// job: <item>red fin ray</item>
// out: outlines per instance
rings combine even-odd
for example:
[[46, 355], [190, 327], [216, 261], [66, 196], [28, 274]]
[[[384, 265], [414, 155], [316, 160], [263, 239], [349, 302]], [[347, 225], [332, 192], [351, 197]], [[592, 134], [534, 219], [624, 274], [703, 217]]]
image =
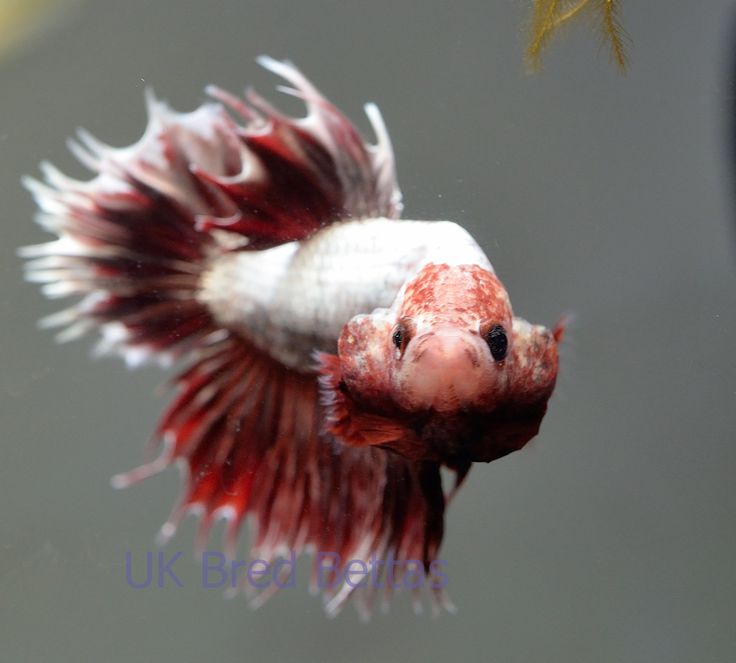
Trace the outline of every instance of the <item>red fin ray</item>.
[[[215, 259], [232, 250], [264, 248], [304, 238], [329, 223], [359, 217], [397, 217], [401, 206], [390, 143], [376, 107], [365, 108], [377, 135], [377, 144], [367, 144], [352, 124], [291, 65], [265, 60], [264, 65], [288, 79], [308, 109], [304, 119], [287, 118], [252, 93], [243, 101], [219, 90], [212, 95], [230, 107], [209, 103], [190, 113], [176, 114], [148, 95], [149, 126], [139, 142], [125, 149], [110, 148], [82, 132], [72, 151], [96, 174], [89, 182], [74, 181], [48, 166], [43, 169], [46, 183], [27, 182], [41, 210], [38, 222], [60, 239], [21, 251], [28, 259], [28, 279], [43, 283], [48, 296], [78, 295], [78, 304], [47, 319], [47, 325], [66, 327], [62, 334], [70, 338], [96, 326], [102, 334], [100, 349], [120, 352], [131, 365], [150, 360], [182, 359], [188, 364], [175, 382], [178, 389], [160, 422], [149, 450], [160, 455], [134, 471], [114, 478], [114, 485], [122, 488], [177, 464], [184, 470], [183, 494], [159, 534], [162, 542], [173, 536], [181, 519], [192, 510], [202, 516], [196, 545], [203, 550], [215, 519], [226, 517], [225, 551], [233, 557], [245, 519], [252, 521], [251, 554], [270, 561], [289, 550], [333, 552], [341, 557], [340, 575], [349, 559], [413, 558], [426, 566], [439, 547], [445, 503], [436, 463], [419, 464], [377, 448], [347, 448], [323, 429], [325, 414], [315, 376], [293, 372], [256, 350], [235, 330], [222, 328], [201, 298], [201, 278]], [[328, 611], [335, 613], [353, 592], [344, 581], [324, 590]]]
[[44, 283], [48, 296], [82, 295], [83, 301], [68, 318], [55, 318], [56, 324], [69, 324], [83, 317], [89, 324], [75, 326], [69, 337], [98, 325], [106, 339], [100, 348], [123, 353], [131, 364], [151, 359], [171, 360], [195, 348], [204, 336], [218, 329], [206, 307], [196, 305], [200, 276], [211, 260], [232, 249], [261, 249], [304, 238], [327, 224], [350, 218], [370, 216], [398, 217], [400, 200], [389, 139], [374, 106], [368, 113], [379, 141], [374, 145], [366, 143], [351, 123], [291, 65], [264, 58], [261, 63], [290, 82], [307, 107], [307, 116], [298, 120], [281, 114], [253, 93], [242, 100], [215, 90], [215, 97], [230, 107], [233, 117], [218, 103], [208, 103], [189, 113], [176, 113], [148, 93], [149, 126], [136, 144], [119, 149], [105, 145], [82, 131], [71, 149], [96, 175], [87, 183], [67, 177], [48, 164], [43, 167], [46, 183], [26, 180], [41, 210], [38, 221], [61, 240], [22, 250], [24, 256], [35, 259], [27, 264], [28, 279]]
[[[445, 501], [437, 463], [414, 463], [398, 455], [374, 448], [358, 449], [346, 447], [322, 432], [323, 415], [315, 376], [293, 373], [238, 340], [228, 338], [179, 377], [179, 391], [164, 417], [158, 431], [168, 441], [160, 457], [116, 481], [124, 487], [177, 461], [186, 463], [185, 484], [182, 497], [161, 531], [160, 540], [169, 540], [188, 511], [201, 514], [197, 546], [200, 552], [206, 548], [211, 526], [217, 517], [227, 517], [224, 546], [228, 555], [235, 556], [239, 532], [247, 515], [252, 517], [250, 556], [270, 562], [293, 551], [297, 555], [308, 549], [340, 555], [341, 563], [334, 576], [342, 578], [349, 560], [415, 560], [426, 569], [437, 554], [442, 535]], [[337, 580], [332, 587], [322, 588], [329, 611], [338, 611], [353, 593]], [[327, 584], [331, 584], [331, 574], [322, 574]], [[314, 566], [312, 584], [317, 582], [317, 570]]]

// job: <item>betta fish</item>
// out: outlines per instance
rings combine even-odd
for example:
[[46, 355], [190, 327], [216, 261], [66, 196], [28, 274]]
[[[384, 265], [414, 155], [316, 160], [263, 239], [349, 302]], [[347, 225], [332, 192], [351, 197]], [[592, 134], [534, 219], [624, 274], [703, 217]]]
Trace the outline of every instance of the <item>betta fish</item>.
[[[292, 85], [281, 90], [304, 101], [305, 117], [287, 117], [251, 89], [241, 98], [214, 87], [206, 89], [212, 101], [181, 115], [147, 94], [148, 125], [140, 141], [124, 149], [109, 147], [83, 131], [69, 149], [95, 174], [88, 182], [71, 179], [43, 163], [44, 181], [26, 180], [39, 208], [38, 223], [59, 238], [21, 250], [28, 280], [41, 283], [47, 297], [76, 297], [74, 305], [41, 321], [43, 327], [59, 327], [62, 342], [97, 329], [99, 352], [120, 354], [130, 366], [152, 362], [181, 365], [174, 394], [157, 427], [145, 465], [113, 478], [114, 487], [126, 487], [176, 464], [183, 469], [182, 495], [158, 535], [162, 543], [172, 537], [188, 512], [199, 515], [198, 549], [204, 550], [214, 521], [225, 519], [224, 552], [233, 559], [247, 515], [251, 522], [250, 555], [268, 561], [305, 551], [330, 551], [338, 561], [332, 571], [339, 581], [322, 588], [327, 612], [334, 615], [351, 596], [367, 611], [378, 593], [373, 585], [359, 593], [343, 574], [349, 561], [416, 560], [427, 570], [436, 558], [443, 534], [445, 508], [475, 462], [490, 462], [519, 449], [537, 434], [556, 380], [562, 326], [550, 330], [514, 316], [507, 292], [484, 252], [466, 230], [453, 222], [399, 220], [402, 207], [390, 139], [377, 107], [364, 107], [376, 136], [372, 144], [291, 64], [262, 57], [260, 63]], [[449, 605], [440, 586], [429, 592], [434, 605]], [[448, 470], [452, 485], [443, 487], [441, 468]], [[388, 597], [397, 584], [384, 583]]]

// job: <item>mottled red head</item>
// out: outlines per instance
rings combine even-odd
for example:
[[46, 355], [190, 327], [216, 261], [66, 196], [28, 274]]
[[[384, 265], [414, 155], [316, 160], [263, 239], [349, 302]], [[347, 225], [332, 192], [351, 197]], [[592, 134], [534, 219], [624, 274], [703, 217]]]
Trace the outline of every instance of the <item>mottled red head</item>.
[[439, 412], [449, 412], [462, 408], [487, 406], [494, 402], [505, 389], [506, 374], [505, 367], [512, 327], [512, 313], [508, 297], [503, 286], [493, 273], [474, 265], [453, 266], [429, 264], [407, 287], [385, 351], [389, 377], [388, 384], [394, 400], [402, 409], [413, 411], [431, 408]]
[[343, 329], [338, 346], [338, 361], [323, 360], [323, 388], [331, 416], [331, 429], [351, 445], [377, 444], [389, 447], [413, 458], [472, 461], [494, 459], [521, 447], [536, 434], [557, 377], [558, 364], [556, 335], [548, 330], [514, 317], [506, 290], [494, 273], [475, 265], [429, 264], [410, 282], [388, 313], [356, 316]]

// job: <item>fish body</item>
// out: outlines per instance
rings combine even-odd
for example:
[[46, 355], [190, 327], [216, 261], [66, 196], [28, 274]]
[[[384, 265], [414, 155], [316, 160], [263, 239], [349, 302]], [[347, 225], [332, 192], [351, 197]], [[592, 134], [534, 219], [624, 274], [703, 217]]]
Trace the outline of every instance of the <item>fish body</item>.
[[299, 242], [289, 242], [270, 249], [250, 252], [242, 251], [216, 257], [203, 278], [200, 297], [224, 326], [236, 326], [261, 349], [290, 368], [309, 372], [314, 366], [314, 351], [335, 352], [340, 334], [345, 324], [356, 315], [392, 308], [403, 286], [415, 277], [425, 264], [440, 262], [447, 264], [477, 264], [490, 271], [491, 265], [479, 246], [463, 228], [451, 222], [402, 220], [379, 218], [333, 223]]
[[[429, 574], [442, 538], [445, 506], [475, 461], [488, 462], [520, 448], [537, 433], [556, 379], [561, 326], [551, 331], [514, 316], [508, 295], [484, 252], [465, 230], [451, 221], [400, 221], [401, 201], [388, 134], [375, 105], [365, 107], [378, 141], [367, 144], [345, 117], [291, 64], [263, 58], [261, 63], [294, 85], [284, 90], [304, 100], [308, 113], [303, 119], [287, 118], [252, 91], [243, 100], [213, 87], [207, 91], [217, 101], [180, 115], [148, 95], [149, 126], [139, 142], [125, 149], [110, 148], [83, 132], [71, 149], [96, 174], [87, 182], [74, 181], [44, 163], [45, 182], [26, 180], [40, 208], [38, 222], [59, 239], [23, 249], [29, 281], [40, 282], [49, 297], [77, 296], [75, 305], [42, 321], [45, 326], [62, 328], [59, 340], [69, 340], [95, 328], [100, 331], [99, 351], [121, 354], [131, 366], [152, 361], [183, 364], [172, 399], [157, 428], [149, 462], [112, 480], [115, 487], [126, 487], [177, 463], [184, 469], [184, 492], [158, 536], [168, 541], [187, 512], [201, 515], [197, 547], [204, 550], [214, 520], [226, 519], [225, 552], [234, 558], [245, 516], [252, 518], [251, 556], [267, 561], [306, 550], [328, 551], [339, 559], [324, 585], [315, 563], [312, 586], [323, 591], [328, 613], [336, 613], [353, 594], [359, 607], [367, 613], [379, 587], [389, 596], [407, 576], [406, 568], [392, 583], [371, 583], [359, 593], [345, 574], [351, 560], [361, 560], [375, 572], [384, 559], [414, 560]], [[454, 489], [443, 489], [440, 470], [443, 465], [456, 473]], [[442, 584], [427, 584], [438, 604], [447, 606]]]

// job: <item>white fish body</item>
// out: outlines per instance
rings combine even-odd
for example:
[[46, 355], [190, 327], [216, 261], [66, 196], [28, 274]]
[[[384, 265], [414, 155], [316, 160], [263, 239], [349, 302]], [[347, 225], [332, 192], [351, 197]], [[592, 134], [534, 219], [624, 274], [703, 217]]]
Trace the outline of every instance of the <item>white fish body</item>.
[[427, 263], [439, 263], [451, 265], [476, 264], [492, 272], [488, 258], [465, 229], [452, 222], [399, 220], [380, 218], [336, 223], [326, 227], [301, 242], [291, 242], [263, 251], [229, 253], [213, 259], [211, 267], [203, 276], [200, 297], [224, 326], [237, 328], [261, 349], [291, 368], [308, 372], [314, 365], [313, 354], [315, 350], [334, 352], [342, 328], [353, 316], [393, 305], [401, 288]]

